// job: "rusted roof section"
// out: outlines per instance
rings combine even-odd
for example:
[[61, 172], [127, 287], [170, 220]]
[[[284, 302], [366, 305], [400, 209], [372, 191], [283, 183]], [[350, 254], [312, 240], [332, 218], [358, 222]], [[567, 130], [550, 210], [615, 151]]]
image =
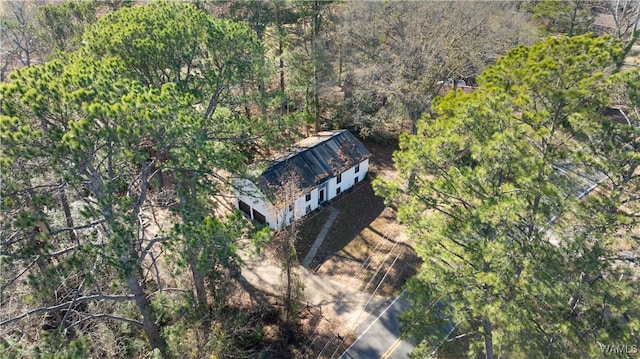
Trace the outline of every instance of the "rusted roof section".
[[287, 186], [289, 191], [302, 192], [315, 187], [329, 178], [343, 172], [370, 157], [371, 153], [352, 133], [347, 130], [321, 132], [314, 136], [305, 139], [297, 143], [288, 153], [273, 161], [269, 166], [258, 178], [257, 184], [268, 193], [274, 193], [280, 197], [286, 189], [282, 187]]

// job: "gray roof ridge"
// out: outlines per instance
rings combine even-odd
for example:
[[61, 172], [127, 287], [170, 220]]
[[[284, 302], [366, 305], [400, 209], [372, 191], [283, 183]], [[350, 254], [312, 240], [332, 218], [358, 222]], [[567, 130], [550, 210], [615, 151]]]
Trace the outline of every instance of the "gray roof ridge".
[[[312, 136], [303, 139], [290, 146], [296, 148], [296, 150], [291, 151], [271, 161], [265, 170], [265, 171], [274, 166], [280, 163], [291, 159], [309, 150], [322, 144], [338, 135], [347, 131], [349, 131], [345, 129], [341, 129], [339, 130], [321, 131]], [[308, 146], [298, 146], [302, 143], [310, 138], [319, 137], [318, 135], [323, 133], [332, 133], [331, 135], [323, 136], [322, 135], [322, 139]]]

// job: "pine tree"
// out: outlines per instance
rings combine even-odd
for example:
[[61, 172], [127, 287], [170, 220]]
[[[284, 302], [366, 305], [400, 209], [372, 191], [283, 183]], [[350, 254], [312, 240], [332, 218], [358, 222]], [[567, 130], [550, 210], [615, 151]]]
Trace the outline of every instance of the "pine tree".
[[424, 263], [418, 274], [407, 283], [411, 308], [404, 317], [404, 332], [420, 343], [416, 351], [420, 356], [448, 352], [456, 356], [517, 357], [543, 356], [562, 357], [587, 357], [600, 354], [600, 343], [638, 343], [638, 284], [633, 279], [633, 269], [619, 259], [619, 245], [630, 239], [630, 230], [639, 220], [630, 208], [638, 183], [637, 118], [632, 126], [615, 124], [602, 115], [610, 102], [611, 73], [622, 45], [604, 36], [552, 37], [529, 47], [517, 47], [481, 74], [478, 90], [470, 94], [452, 92], [435, 103], [436, 118], [423, 118], [415, 135], [404, 136], [394, 159], [402, 180], [375, 183], [379, 193], [398, 205], [400, 219], [406, 223]]

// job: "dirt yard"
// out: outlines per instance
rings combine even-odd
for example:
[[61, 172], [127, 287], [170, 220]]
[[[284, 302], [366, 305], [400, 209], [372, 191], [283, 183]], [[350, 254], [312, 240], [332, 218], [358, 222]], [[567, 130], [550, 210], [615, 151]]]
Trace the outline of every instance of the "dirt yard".
[[[395, 211], [385, 206], [383, 200], [375, 195], [370, 181], [379, 176], [383, 178], [392, 178], [396, 176], [392, 160], [392, 153], [397, 147], [397, 142], [380, 143], [363, 142], [372, 153], [367, 179], [334, 200], [329, 204], [338, 210], [338, 215], [309, 268], [320, 275], [362, 291], [388, 297], [395, 296], [407, 278], [415, 273], [420, 261], [403, 232], [403, 227], [396, 220]], [[329, 358], [347, 348], [355, 338], [355, 333], [342, 333], [342, 337], [336, 334], [336, 328], [346, 325], [319, 308], [307, 306], [300, 319], [301, 338], [305, 341], [300, 349], [301, 355], [308, 357]], [[298, 225], [298, 238], [296, 242], [296, 251], [300, 263], [304, 259], [329, 216], [329, 211], [325, 208], [313, 213]], [[280, 241], [275, 236], [261, 253], [269, 260], [277, 262], [277, 255]], [[274, 297], [269, 300], [278, 302], [279, 298]], [[267, 302], [264, 297], [256, 302]]]
[[[413, 249], [412, 244], [403, 232], [403, 228], [396, 220], [395, 210], [385, 206], [382, 198], [375, 196], [370, 180], [377, 177], [390, 178], [395, 176], [392, 160], [392, 153], [398, 147], [396, 142], [385, 143], [364, 142], [372, 153], [368, 178], [330, 203], [339, 213], [318, 253], [309, 267], [320, 274], [340, 282], [361, 288], [361, 290], [386, 296], [393, 296], [409, 276], [413, 275], [420, 262]], [[328, 216], [328, 211], [323, 209], [301, 224], [296, 248], [300, 261], [304, 258]]]

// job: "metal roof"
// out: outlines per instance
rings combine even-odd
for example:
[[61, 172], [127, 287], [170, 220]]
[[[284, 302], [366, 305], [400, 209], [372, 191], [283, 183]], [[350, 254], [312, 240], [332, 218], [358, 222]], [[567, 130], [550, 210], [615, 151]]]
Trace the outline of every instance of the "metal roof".
[[258, 177], [257, 184], [265, 193], [273, 193], [280, 198], [286, 190], [283, 186], [291, 186], [290, 190], [299, 193], [315, 187], [328, 179], [352, 167], [370, 157], [371, 153], [367, 149], [352, 133], [347, 130], [321, 132], [314, 136], [304, 139], [293, 146], [293, 151], [274, 160], [262, 174]]

